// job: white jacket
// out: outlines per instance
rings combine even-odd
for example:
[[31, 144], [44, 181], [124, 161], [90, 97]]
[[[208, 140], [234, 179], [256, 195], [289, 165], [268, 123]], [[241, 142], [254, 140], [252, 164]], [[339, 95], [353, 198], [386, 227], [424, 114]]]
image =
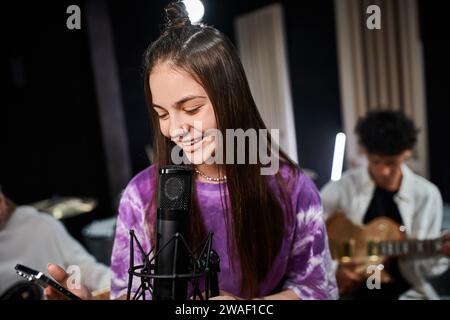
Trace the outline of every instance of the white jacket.
[[[443, 204], [440, 192], [436, 186], [422, 177], [415, 174], [404, 164], [402, 168], [403, 178], [399, 191], [394, 198], [402, 218], [408, 238], [420, 239], [438, 238], [441, 234], [441, 229], [443, 214]], [[367, 165], [350, 170], [343, 174], [341, 180], [334, 182], [330, 182], [322, 188], [321, 193], [325, 218], [336, 212], [343, 212], [355, 224], [362, 225], [364, 216], [372, 199], [375, 188], [375, 184], [369, 175]], [[443, 273], [448, 268], [448, 257], [437, 256], [432, 258], [411, 259], [399, 259], [399, 267], [405, 279], [412, 285], [412, 289], [401, 295], [400, 299], [439, 299], [438, 295], [426, 279]]]

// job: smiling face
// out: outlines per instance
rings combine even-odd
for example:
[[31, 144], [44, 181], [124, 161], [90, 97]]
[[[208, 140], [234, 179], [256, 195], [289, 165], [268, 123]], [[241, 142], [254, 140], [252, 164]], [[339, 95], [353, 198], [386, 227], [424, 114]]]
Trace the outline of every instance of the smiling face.
[[153, 109], [158, 115], [161, 133], [182, 148], [189, 161], [194, 164], [201, 164], [211, 157], [215, 149], [215, 144], [214, 139], [203, 134], [208, 130], [213, 129], [217, 129], [217, 125], [214, 110], [211, 102], [204, 88], [187, 72], [170, 64], [170, 62], [166, 61], [159, 64], [153, 69], [149, 77], [149, 82], [152, 99]]

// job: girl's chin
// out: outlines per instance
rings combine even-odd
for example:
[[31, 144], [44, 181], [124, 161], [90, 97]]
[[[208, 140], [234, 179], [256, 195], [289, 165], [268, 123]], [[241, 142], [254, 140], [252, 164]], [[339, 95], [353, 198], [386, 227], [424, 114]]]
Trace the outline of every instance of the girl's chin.
[[191, 153], [189, 152], [185, 152], [186, 157], [188, 158], [189, 162], [195, 165], [199, 165], [203, 164], [209, 159], [213, 156], [211, 155], [203, 155], [203, 154], [199, 152], [195, 152]]

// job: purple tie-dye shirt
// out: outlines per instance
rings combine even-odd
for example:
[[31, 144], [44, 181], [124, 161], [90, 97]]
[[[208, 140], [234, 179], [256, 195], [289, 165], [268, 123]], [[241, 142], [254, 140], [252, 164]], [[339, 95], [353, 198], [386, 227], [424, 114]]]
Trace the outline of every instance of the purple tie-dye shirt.
[[[300, 299], [338, 299], [338, 293], [335, 277], [332, 270], [327, 237], [322, 212], [319, 194], [314, 184], [300, 171], [294, 175], [287, 165], [283, 165], [280, 170], [282, 177], [286, 180], [291, 202], [296, 216], [292, 225], [288, 227], [279, 252], [270, 271], [263, 282], [259, 286], [259, 296], [272, 295], [274, 290], [292, 289]], [[129, 255], [129, 230], [134, 229], [137, 237], [142, 244], [145, 251], [149, 252], [151, 248], [147, 224], [150, 220], [147, 214], [155, 214], [154, 209], [150, 210], [150, 203], [155, 191], [156, 166], [150, 166], [132, 179], [123, 193], [120, 204], [111, 264], [112, 272], [111, 298], [115, 299], [126, 294], [128, 281]], [[235, 295], [240, 296], [241, 279], [240, 268], [231, 268], [228, 250], [225, 219], [222, 205], [220, 185], [196, 181], [195, 186], [200, 212], [206, 230], [214, 233], [213, 247], [220, 256], [219, 288]], [[276, 182], [274, 177], [269, 177], [269, 184], [272, 190], [279, 190], [273, 186]], [[139, 279], [134, 279], [133, 284], [133, 290], [137, 289]], [[233, 261], [234, 265], [239, 267], [239, 261]], [[135, 257], [140, 256], [136, 249]], [[140, 260], [135, 258], [137, 264]]]

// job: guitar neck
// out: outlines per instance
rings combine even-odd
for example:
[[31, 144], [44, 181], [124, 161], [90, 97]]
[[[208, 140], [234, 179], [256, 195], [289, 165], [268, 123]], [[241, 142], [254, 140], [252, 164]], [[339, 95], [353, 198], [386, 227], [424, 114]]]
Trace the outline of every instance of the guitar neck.
[[369, 253], [377, 252], [378, 255], [385, 256], [428, 256], [435, 255], [441, 252], [442, 248], [442, 241], [441, 237], [436, 239], [422, 240], [412, 240], [390, 241], [383, 241], [376, 243], [369, 243]]

